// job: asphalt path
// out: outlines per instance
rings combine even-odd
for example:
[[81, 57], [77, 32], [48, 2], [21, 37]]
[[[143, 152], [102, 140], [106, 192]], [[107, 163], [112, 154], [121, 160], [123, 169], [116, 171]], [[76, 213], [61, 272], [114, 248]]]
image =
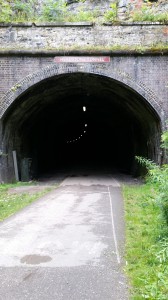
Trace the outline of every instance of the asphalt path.
[[125, 277], [123, 271], [124, 262], [123, 258], [124, 232], [123, 201], [119, 182], [110, 175], [104, 176], [78, 176], [66, 178], [59, 187], [10, 218], [0, 224], [0, 299], [5, 300], [23, 300], [27, 299], [32, 300], [52, 300], [56, 299], [61, 300], [91, 300], [93, 299], [104, 300], [112, 299], [117, 300], [124, 300], [128, 299], [128, 291]]

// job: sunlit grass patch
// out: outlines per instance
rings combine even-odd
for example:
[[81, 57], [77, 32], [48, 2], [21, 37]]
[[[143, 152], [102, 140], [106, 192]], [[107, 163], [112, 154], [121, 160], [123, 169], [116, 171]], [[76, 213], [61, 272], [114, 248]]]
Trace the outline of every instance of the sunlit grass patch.
[[[0, 221], [1, 221], [17, 212], [18, 211], [31, 203], [50, 190], [48, 187], [42, 191], [41, 192], [37, 192], [33, 194], [24, 193], [20, 194], [12, 194], [8, 192], [10, 187], [17, 187], [22, 185], [24, 184], [19, 183], [17, 184], [1, 184], [0, 187]], [[25, 182], [24, 185], [26, 185]]]

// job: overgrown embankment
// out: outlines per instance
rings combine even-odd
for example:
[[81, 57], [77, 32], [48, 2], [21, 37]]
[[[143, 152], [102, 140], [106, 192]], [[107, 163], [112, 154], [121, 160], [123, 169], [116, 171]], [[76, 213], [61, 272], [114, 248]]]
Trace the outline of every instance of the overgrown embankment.
[[[126, 255], [127, 265], [126, 270], [128, 274], [132, 288], [132, 299], [168, 300], [168, 164], [160, 166], [157, 165], [151, 161], [144, 158], [137, 157], [138, 161], [147, 168], [148, 172], [146, 184], [140, 186], [124, 187], [123, 191], [125, 200], [126, 220], [126, 233], [127, 237], [126, 250]], [[164, 149], [166, 159], [166, 153], [168, 149], [168, 133], [167, 131], [162, 134], [162, 146]]]
[[168, 230], [167, 225], [160, 213], [160, 208], [156, 200], [156, 195], [158, 195], [158, 188], [152, 184], [146, 184], [138, 186], [128, 186], [124, 187], [124, 192], [126, 216], [126, 258], [127, 264], [126, 269], [132, 289], [131, 290], [131, 299], [137, 300], [146, 299], [155, 300], [153, 299], [162, 300], [168, 300]]
[[102, 23], [106, 21], [113, 22], [118, 22], [122, 20], [137, 21], [163, 22], [167, 22], [168, 20], [167, 4], [162, 1], [156, 1], [148, 0], [144, 1], [140, 0], [101, 0], [97, 1], [89, 0], [42, 0], [44, 1], [36, 0], [27, 1], [13, 0], [12, 1], [6, 0], [4, 1], [0, 0], [0, 22], [8, 23], [11, 22], [24, 22], [28, 21], [33, 22], [41, 21], [50, 22], [57, 22], [55, 21], [68, 22], [90, 21]]

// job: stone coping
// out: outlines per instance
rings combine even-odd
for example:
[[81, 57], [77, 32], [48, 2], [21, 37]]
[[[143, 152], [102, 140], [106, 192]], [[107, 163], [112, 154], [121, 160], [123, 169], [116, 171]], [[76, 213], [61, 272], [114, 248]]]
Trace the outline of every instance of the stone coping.
[[163, 56], [163, 55], [167, 56], [168, 54], [168, 49], [158, 50], [160, 49], [153, 50], [147, 49], [141, 50], [137, 49], [125, 50], [23, 50], [25, 49], [17, 50], [10, 50], [6, 49], [4, 50], [0, 49], [0, 56], [32, 56], [37, 57], [41, 56], [45, 57], [64, 56], [112, 56], [110, 57], [117, 56]]
[[168, 22], [165, 23], [161, 22], [133, 22], [123, 21], [121, 22], [113, 22], [115, 23], [108, 22], [104, 22], [101, 24], [96, 23], [92, 22], [56, 22], [52, 23], [48, 22], [43, 22], [39, 23], [37, 22], [13, 23], [0, 23], [0, 27], [91, 27], [95, 25], [106, 26], [152, 26], [159, 26], [157, 25], [167, 26], [168, 24]]
[[26, 23], [0, 23], [0, 27], [88, 27], [93, 26], [93, 22], [64, 22], [44, 23], [43, 22], [39, 23], [34, 23], [28, 22]]
[[168, 23], [168, 22], [144, 22], [146, 21], [140, 22], [132, 22], [125, 21], [116, 23], [107, 22], [103, 22], [103, 24], [101, 25], [108, 26], [152, 26], [150, 25], [154, 26], [153, 25], [155, 26], [160, 25], [164, 26], [165, 24], [167, 27]]

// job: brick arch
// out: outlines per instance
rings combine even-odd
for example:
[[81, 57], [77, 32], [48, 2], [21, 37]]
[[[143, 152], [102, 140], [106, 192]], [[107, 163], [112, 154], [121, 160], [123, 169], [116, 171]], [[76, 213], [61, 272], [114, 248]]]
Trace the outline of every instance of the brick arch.
[[15, 100], [28, 89], [34, 85], [41, 82], [41, 81], [54, 76], [59, 75], [74, 73], [81, 73], [98, 75], [110, 78], [122, 83], [132, 89], [144, 98], [150, 105], [154, 110], [160, 119], [164, 127], [165, 119], [166, 119], [165, 114], [156, 96], [153, 91], [146, 86], [142, 81], [135, 82], [134, 78], [133, 78], [127, 73], [122, 70], [117, 69], [113, 69], [113, 72], [109, 69], [108, 65], [96, 65], [87, 63], [89, 64], [67, 64], [50, 66], [39, 71], [39, 72], [31, 74], [27, 76], [12, 87], [4, 96], [1, 101], [0, 119], [2, 119], [5, 114]]

